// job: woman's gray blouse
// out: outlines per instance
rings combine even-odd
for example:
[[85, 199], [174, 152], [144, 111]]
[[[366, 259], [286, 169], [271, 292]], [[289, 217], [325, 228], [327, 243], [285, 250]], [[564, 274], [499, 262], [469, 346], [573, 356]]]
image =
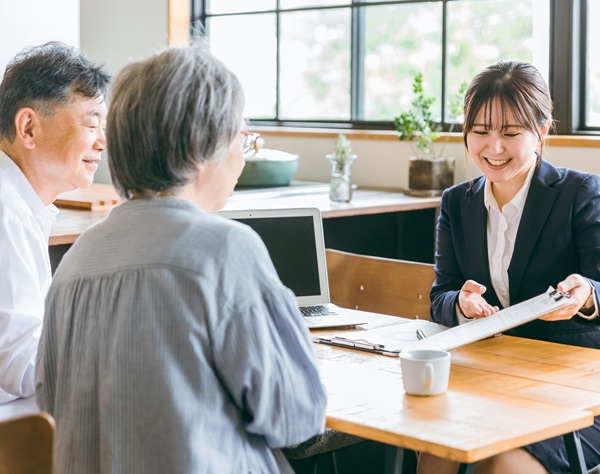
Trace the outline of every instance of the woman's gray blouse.
[[128, 201], [112, 210], [107, 219], [86, 231], [65, 256], [56, 273], [46, 301], [46, 313], [36, 368], [36, 394], [39, 407], [55, 416], [57, 424], [57, 473], [268, 473], [292, 471], [278, 448], [300, 442], [324, 430], [326, 396], [318, 375], [309, 335], [301, 321], [294, 295], [279, 280], [262, 241], [249, 227], [204, 211], [189, 202], [171, 197]]

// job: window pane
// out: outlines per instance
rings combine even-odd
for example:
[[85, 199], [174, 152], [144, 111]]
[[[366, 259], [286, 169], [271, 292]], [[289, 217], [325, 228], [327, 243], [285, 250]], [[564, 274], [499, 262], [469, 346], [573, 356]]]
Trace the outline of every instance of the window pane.
[[[211, 49], [215, 55], [229, 67], [239, 78], [244, 88], [246, 99], [245, 117], [269, 119], [275, 117], [276, 91], [276, 31], [275, 24], [276, 18], [274, 14], [255, 14], [250, 16], [238, 16], [212, 17], [207, 20]], [[243, 37], [243, 41], [232, 41], [232, 31], [238, 39]]]
[[427, 95], [434, 96], [438, 99], [433, 106], [434, 115], [441, 118], [441, 101], [442, 15], [442, 4], [417, 4], [374, 6], [366, 8], [365, 98], [364, 115], [366, 120], [391, 120], [410, 105], [412, 98], [412, 84], [415, 73], [421, 71], [424, 75], [424, 85]]
[[280, 85], [280, 117], [296, 119], [330, 119], [349, 120], [350, 116], [350, 8], [328, 10], [281, 13]]
[[533, 64], [548, 82], [549, 60], [550, 0], [487, 0], [483, 1], [463, 0], [448, 3], [448, 47], [447, 86], [449, 94], [456, 93], [462, 81], [470, 81], [474, 75], [486, 66], [501, 59], [516, 59]]
[[600, 2], [588, 0], [588, 19], [587, 30], [588, 34], [587, 43], [588, 47], [587, 58], [587, 78], [586, 101], [586, 125], [592, 127], [600, 127], [600, 28], [597, 27], [600, 23]]
[[276, 8], [276, 0], [254, 0], [250, 1], [246, 0], [206, 0], [207, 8], [207, 12], [210, 14], [214, 14], [231, 13], [256, 11], [273, 10]]
[[280, 0], [280, 9], [286, 9], [304, 7], [326, 6], [339, 5], [349, 5], [351, 2], [351, 0]]

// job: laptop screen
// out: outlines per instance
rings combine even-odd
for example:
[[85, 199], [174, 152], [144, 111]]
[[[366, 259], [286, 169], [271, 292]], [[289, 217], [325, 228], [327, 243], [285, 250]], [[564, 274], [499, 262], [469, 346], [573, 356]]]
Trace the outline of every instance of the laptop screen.
[[221, 211], [219, 214], [249, 226], [261, 237], [268, 251], [279, 277], [284, 285], [291, 289], [298, 299], [299, 304], [321, 304], [329, 301], [325, 255], [320, 212], [315, 208], [305, 209], [286, 209], [242, 211]]
[[240, 222], [250, 226], [264, 241], [276, 270], [283, 284], [292, 290], [296, 296], [318, 295], [320, 291], [313, 222], [311, 216], [299, 216], [297, 217], [269, 217], [249, 219], [235, 219]]

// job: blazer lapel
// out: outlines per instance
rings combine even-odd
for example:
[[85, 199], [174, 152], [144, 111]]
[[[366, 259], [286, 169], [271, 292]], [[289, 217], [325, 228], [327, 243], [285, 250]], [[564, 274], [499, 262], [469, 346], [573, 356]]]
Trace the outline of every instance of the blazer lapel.
[[539, 168], [534, 172], [516, 238], [514, 250], [508, 270], [509, 286], [512, 304], [517, 300], [521, 286], [524, 272], [529, 262], [532, 253], [558, 195], [558, 191], [549, 186], [560, 177], [557, 169], [548, 163], [542, 160]]
[[468, 270], [467, 279], [472, 279], [486, 286], [487, 290], [485, 297], [490, 300], [497, 300], [491, 281], [487, 245], [487, 210], [484, 204], [484, 186], [485, 180], [483, 177], [473, 182], [461, 204], [462, 227], [463, 247], [469, 263], [466, 267]]

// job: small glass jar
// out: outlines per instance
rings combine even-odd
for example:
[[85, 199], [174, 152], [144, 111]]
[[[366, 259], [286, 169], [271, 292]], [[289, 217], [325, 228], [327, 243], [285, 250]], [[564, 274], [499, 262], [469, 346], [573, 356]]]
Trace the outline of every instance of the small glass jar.
[[352, 197], [352, 191], [351, 168], [352, 162], [358, 157], [354, 154], [347, 155], [343, 160], [337, 160], [335, 154], [327, 154], [326, 157], [330, 162], [332, 166], [330, 185], [330, 200], [334, 202], [350, 202]]

